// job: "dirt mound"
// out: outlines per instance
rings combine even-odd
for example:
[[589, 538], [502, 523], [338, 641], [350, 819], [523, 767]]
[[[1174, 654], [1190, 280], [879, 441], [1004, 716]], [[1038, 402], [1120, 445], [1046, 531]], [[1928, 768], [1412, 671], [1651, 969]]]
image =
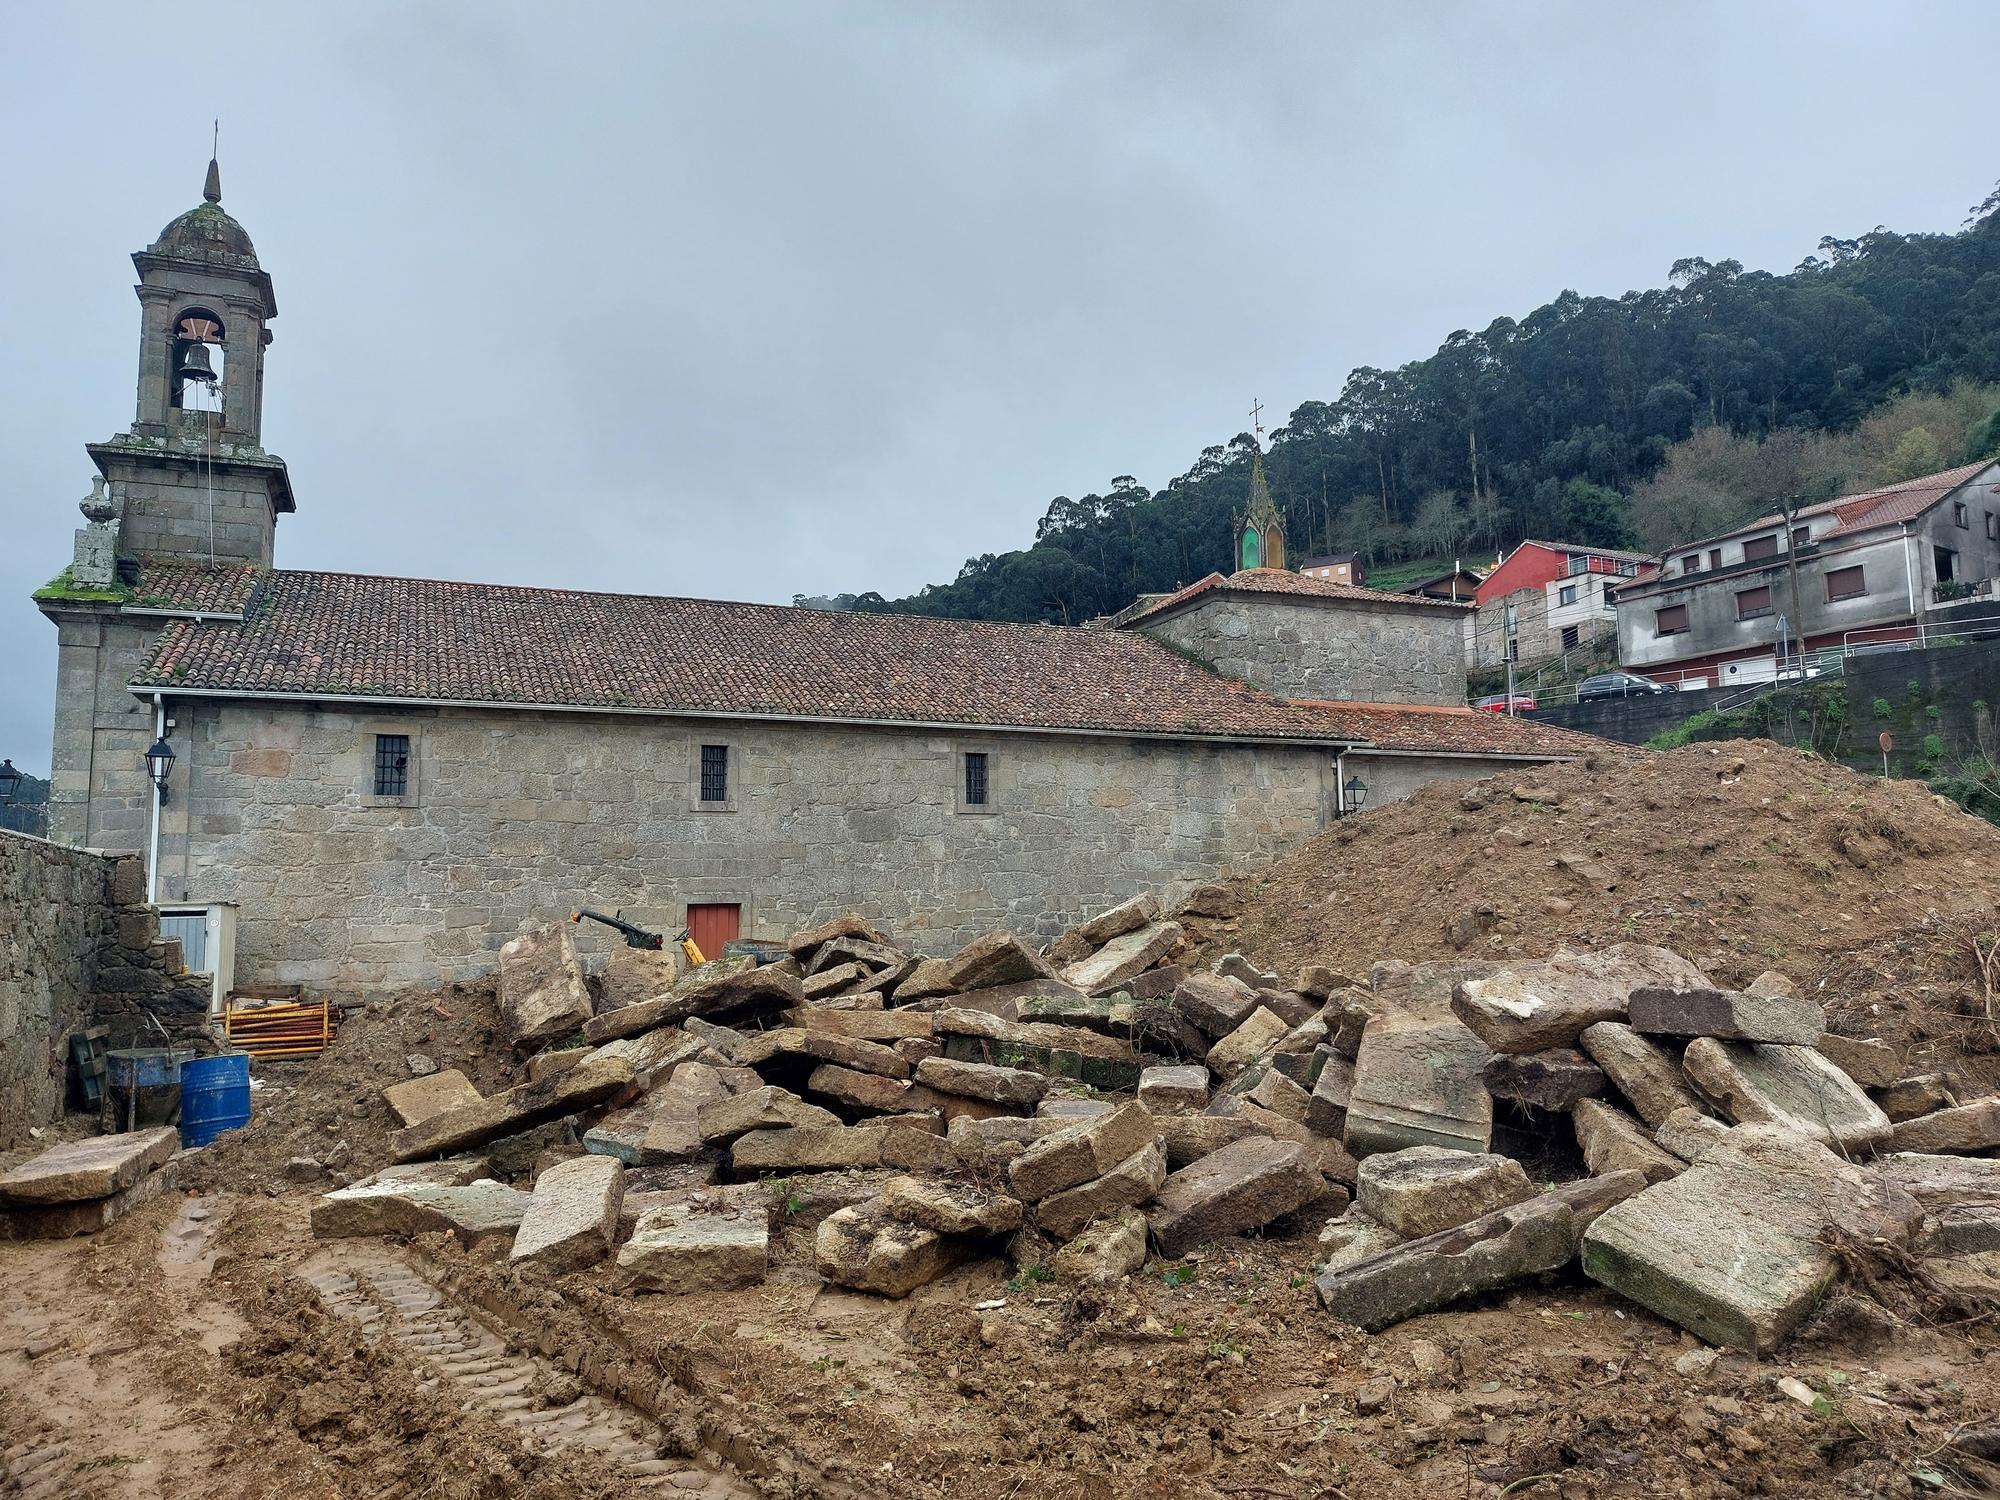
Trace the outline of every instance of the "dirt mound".
[[387, 1136], [398, 1124], [380, 1097], [382, 1089], [413, 1077], [409, 1057], [424, 1056], [441, 1069], [459, 1068], [486, 1096], [505, 1089], [526, 1076], [505, 1042], [492, 979], [435, 990], [418, 990], [378, 997], [344, 1018], [334, 1044], [315, 1059], [261, 1061], [256, 1067], [251, 1122], [245, 1129], [223, 1135], [204, 1155], [188, 1163], [187, 1187], [196, 1191], [224, 1188], [238, 1193], [282, 1186], [289, 1161], [309, 1157], [346, 1176], [359, 1176], [388, 1162]]
[[1546, 955], [1560, 945], [1642, 940], [1683, 952], [1721, 980], [1741, 983], [1772, 967], [1804, 980], [1837, 955], [1931, 921], [1991, 910], [2000, 899], [2000, 831], [1910, 782], [1877, 780], [1768, 741], [1699, 745], [1646, 757], [1611, 756], [1424, 788], [1411, 798], [1339, 823], [1268, 872], [1236, 882], [1245, 910], [1207, 935], [1211, 949], [1239, 948], [1270, 967], [1319, 962], [1362, 973], [1375, 960]]

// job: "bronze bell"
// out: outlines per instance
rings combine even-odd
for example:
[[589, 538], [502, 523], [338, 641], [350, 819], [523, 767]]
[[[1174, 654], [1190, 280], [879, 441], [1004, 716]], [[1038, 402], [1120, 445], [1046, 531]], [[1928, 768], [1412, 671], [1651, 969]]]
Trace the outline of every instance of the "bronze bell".
[[215, 384], [216, 377], [206, 344], [199, 342], [188, 342], [183, 345], [178, 373], [181, 381], [194, 381], [209, 385]]

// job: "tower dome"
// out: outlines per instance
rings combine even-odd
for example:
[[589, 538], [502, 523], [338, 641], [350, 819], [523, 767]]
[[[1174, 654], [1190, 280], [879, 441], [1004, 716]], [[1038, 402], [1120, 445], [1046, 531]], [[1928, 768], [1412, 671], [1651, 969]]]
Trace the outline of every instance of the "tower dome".
[[219, 165], [211, 158], [201, 204], [171, 220], [148, 250], [151, 254], [191, 260], [217, 261], [237, 266], [258, 267], [254, 246], [245, 228], [220, 207]]

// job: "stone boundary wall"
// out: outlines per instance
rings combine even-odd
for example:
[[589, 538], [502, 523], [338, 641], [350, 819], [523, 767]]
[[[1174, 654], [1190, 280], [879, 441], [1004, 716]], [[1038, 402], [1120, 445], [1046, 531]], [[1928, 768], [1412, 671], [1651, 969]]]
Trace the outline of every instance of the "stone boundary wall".
[[159, 1035], [144, 1015], [150, 1011], [170, 1030], [199, 1029], [206, 1021], [207, 990], [182, 975], [178, 943], [160, 939], [156, 912], [145, 904], [144, 866], [136, 857], [111, 857], [0, 830], [0, 1150], [19, 1143], [30, 1128], [51, 1122], [63, 1110], [69, 1035], [96, 1020], [112, 1026], [111, 1045], [132, 1044], [143, 1034]]

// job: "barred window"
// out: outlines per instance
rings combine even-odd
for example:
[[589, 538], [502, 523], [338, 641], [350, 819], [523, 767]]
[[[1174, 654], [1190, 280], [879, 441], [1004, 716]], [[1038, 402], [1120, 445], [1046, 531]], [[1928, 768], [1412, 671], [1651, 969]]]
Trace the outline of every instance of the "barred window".
[[964, 777], [965, 803], [969, 806], [984, 806], [988, 799], [988, 758], [986, 752], [965, 752], [964, 757]]
[[699, 799], [705, 802], [723, 802], [728, 800], [728, 746], [706, 744], [701, 746]]
[[374, 777], [374, 795], [399, 797], [407, 794], [410, 738], [406, 735], [377, 734]]

